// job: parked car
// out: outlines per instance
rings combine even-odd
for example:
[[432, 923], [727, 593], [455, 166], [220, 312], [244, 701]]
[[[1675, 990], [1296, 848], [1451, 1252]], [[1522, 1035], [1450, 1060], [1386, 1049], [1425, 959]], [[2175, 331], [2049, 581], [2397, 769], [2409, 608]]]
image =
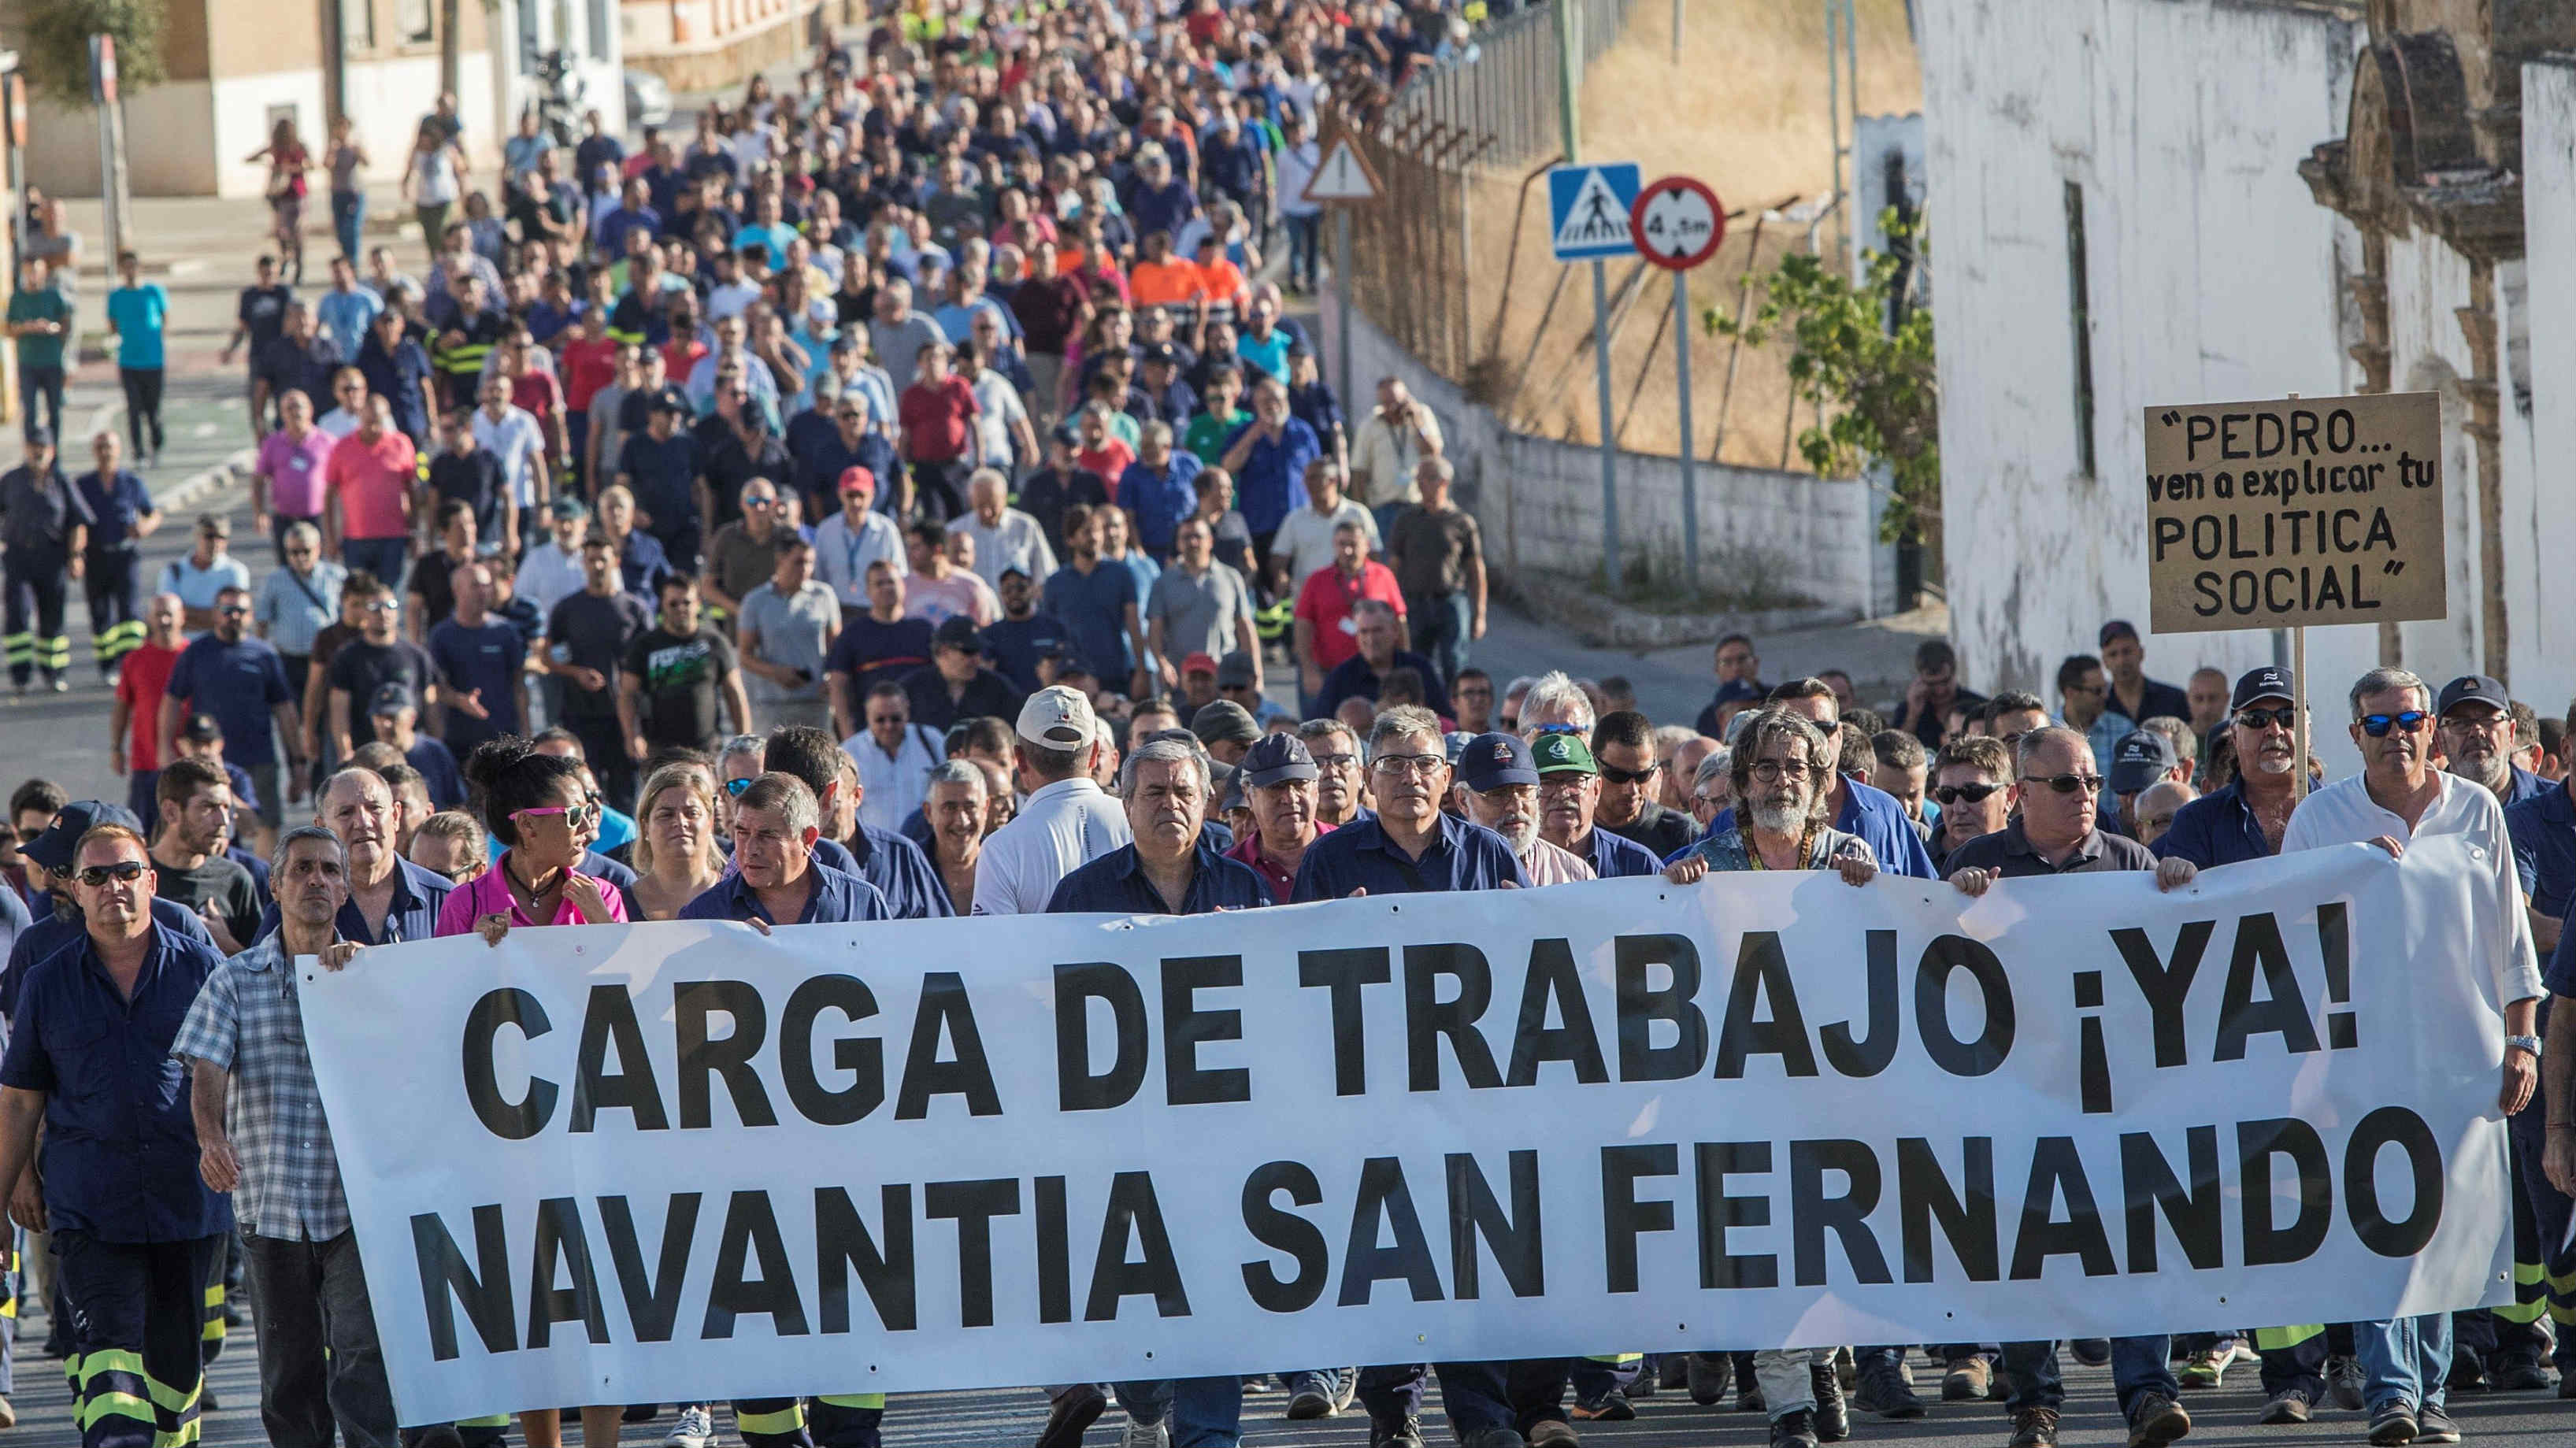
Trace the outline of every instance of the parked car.
[[621, 71], [627, 121], [631, 127], [667, 125], [674, 112], [671, 92], [664, 78], [651, 72], [629, 68]]

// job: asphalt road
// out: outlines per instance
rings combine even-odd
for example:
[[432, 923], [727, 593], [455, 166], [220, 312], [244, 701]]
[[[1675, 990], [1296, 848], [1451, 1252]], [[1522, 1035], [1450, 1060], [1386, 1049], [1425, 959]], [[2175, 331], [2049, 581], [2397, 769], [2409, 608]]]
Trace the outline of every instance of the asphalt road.
[[[1036, 1389], [994, 1389], [892, 1397], [884, 1426], [885, 1442], [910, 1448], [1004, 1448], [1032, 1443], [1045, 1418], [1045, 1399]], [[1751, 1448], [1769, 1441], [1763, 1418], [1723, 1407], [1701, 1408], [1672, 1391], [1637, 1402], [1635, 1421], [1577, 1425], [1585, 1442], [1614, 1448]], [[2186, 1394], [2184, 1402], [2196, 1421], [2187, 1442], [2216, 1448], [2363, 1442], [2365, 1425], [2359, 1413], [2327, 1413], [2297, 1428], [2256, 1428], [2251, 1419], [2262, 1400], [2250, 1367], [2237, 1370], [2223, 1389]], [[2576, 1407], [2544, 1393], [2455, 1397], [2452, 1407], [2468, 1441], [2537, 1447], [2576, 1443]], [[1851, 1443], [1928, 1448], [2002, 1448], [2010, 1429], [2000, 1403], [1934, 1403], [1924, 1419], [1895, 1423], [1856, 1413]], [[203, 1419], [203, 1442], [210, 1448], [255, 1448], [268, 1442], [258, 1420], [256, 1372], [247, 1329], [235, 1329], [229, 1349], [209, 1373], [221, 1407]], [[22, 1342], [15, 1397], [21, 1421], [0, 1440], [50, 1447], [76, 1442], [59, 1365]], [[1281, 1417], [1286, 1396], [1273, 1390], [1246, 1397], [1245, 1442], [1271, 1448], [1359, 1448], [1367, 1442], [1367, 1420], [1356, 1410], [1324, 1421], [1290, 1424]], [[2127, 1437], [2112, 1406], [2108, 1370], [2073, 1366], [2071, 1359], [2062, 1440], [2069, 1447], [2123, 1444]], [[627, 1445], [659, 1445], [674, 1419], [668, 1404], [653, 1423], [626, 1425], [620, 1441]], [[1114, 1405], [1086, 1437], [1091, 1448], [1117, 1445], [1126, 1420]], [[1453, 1441], [1434, 1407], [1424, 1421], [1426, 1443], [1445, 1445]], [[1930, 1395], [1938, 1386], [1938, 1368], [1916, 1357], [1917, 1387]], [[720, 1443], [738, 1444], [728, 1412], [719, 1408]], [[40, 1345], [44, 1325], [39, 1318], [27, 1328]]]

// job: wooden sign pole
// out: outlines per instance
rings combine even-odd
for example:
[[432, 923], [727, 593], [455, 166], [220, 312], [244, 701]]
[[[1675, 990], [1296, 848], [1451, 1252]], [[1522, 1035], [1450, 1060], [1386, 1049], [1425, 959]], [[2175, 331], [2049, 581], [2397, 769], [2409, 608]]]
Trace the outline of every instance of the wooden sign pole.
[[[2309, 761], [2312, 744], [2308, 695], [2309, 683], [2306, 650], [2306, 628], [2303, 624], [2292, 627], [2292, 668], [2296, 698], [2292, 701], [2297, 712], [2292, 796], [2294, 803], [2303, 801], [2309, 791]], [[2298, 401], [2300, 394], [2288, 393], [2287, 400]], [[2241, 774], [2245, 762], [2241, 760], [2237, 763]]]

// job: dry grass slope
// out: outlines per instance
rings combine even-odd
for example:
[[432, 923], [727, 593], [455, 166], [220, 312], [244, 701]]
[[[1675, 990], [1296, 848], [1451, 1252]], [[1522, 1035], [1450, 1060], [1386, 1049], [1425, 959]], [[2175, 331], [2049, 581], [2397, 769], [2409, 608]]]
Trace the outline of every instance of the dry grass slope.
[[[1637, 160], [1646, 176], [1692, 174], [1714, 186], [1730, 210], [1743, 208], [1717, 258], [1690, 274], [1693, 314], [1715, 305], [1732, 314], [1748, 259], [1760, 273], [1807, 239], [1803, 228], [1768, 226], [1753, 257], [1753, 221], [1763, 207], [1828, 192], [1832, 179], [1824, 23], [1820, 0], [1686, 0], [1681, 59], [1672, 58], [1670, 5], [1648, 0], [1636, 6], [1629, 35], [1592, 64], [1583, 85], [1581, 146], [1586, 157]], [[1591, 357], [1592, 311], [1586, 267], [1558, 267], [1549, 257], [1544, 182], [1532, 185], [1524, 207], [1520, 174], [1481, 173], [1469, 199], [1477, 365], [1471, 388], [1523, 429], [1575, 441], [1598, 441]], [[1629, 305], [1612, 313], [1614, 401], [1624, 447], [1671, 455], [1679, 444], [1669, 276], [1642, 263], [1620, 262], [1608, 268], [1614, 303], [1625, 293]], [[1724, 427], [1723, 462], [1781, 467], [1790, 398], [1783, 347], [1744, 350], [1730, 402], [1721, 417], [1730, 343], [1702, 333], [1693, 338], [1695, 448], [1708, 458]], [[1920, 79], [1901, 0], [1858, 0], [1859, 88], [1863, 113], [1904, 113], [1920, 108]]]

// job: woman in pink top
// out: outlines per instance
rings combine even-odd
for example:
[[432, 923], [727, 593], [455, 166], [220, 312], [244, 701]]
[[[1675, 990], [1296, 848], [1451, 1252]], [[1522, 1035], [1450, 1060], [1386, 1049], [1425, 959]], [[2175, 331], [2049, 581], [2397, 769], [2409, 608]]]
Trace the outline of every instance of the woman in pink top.
[[[524, 737], [505, 736], [482, 743], [469, 757], [463, 769], [484, 824], [506, 849], [494, 866], [449, 894], [441, 910], [435, 933], [441, 937], [477, 933], [496, 947], [513, 928], [626, 922], [622, 893], [572, 868], [596, 837], [600, 810], [575, 761], [536, 752]], [[562, 1448], [560, 1409], [523, 1409], [517, 1417], [529, 1448]], [[581, 1408], [584, 1443], [616, 1444], [624, 1404]]]

